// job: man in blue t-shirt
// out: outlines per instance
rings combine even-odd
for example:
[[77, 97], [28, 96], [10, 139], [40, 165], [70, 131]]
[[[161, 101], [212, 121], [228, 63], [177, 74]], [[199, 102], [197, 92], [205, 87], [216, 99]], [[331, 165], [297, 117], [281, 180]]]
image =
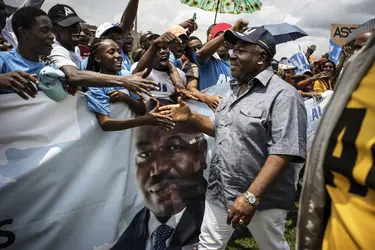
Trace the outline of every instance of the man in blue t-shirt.
[[12, 27], [18, 42], [18, 47], [10, 51], [0, 53], [0, 94], [12, 93], [16, 93], [24, 99], [30, 99], [26, 96], [28, 95], [34, 98], [37, 92], [35, 85], [37, 82], [36, 76], [45, 65], [40, 60], [40, 56], [47, 56], [51, 53], [54, 36], [52, 32], [53, 29], [51, 21], [45, 12], [39, 9], [32, 7], [26, 7], [18, 9], [14, 14], [12, 21]]
[[199, 84], [198, 89], [201, 91], [218, 83], [225, 82], [230, 80], [231, 76], [229, 61], [229, 51], [230, 47], [229, 43], [225, 42], [223, 34], [225, 30], [232, 28], [231, 24], [223, 23], [219, 23], [213, 27], [211, 35], [211, 40], [204, 45], [198, 52], [194, 53], [193, 57], [195, 61], [199, 68], [200, 75], [199, 80]]

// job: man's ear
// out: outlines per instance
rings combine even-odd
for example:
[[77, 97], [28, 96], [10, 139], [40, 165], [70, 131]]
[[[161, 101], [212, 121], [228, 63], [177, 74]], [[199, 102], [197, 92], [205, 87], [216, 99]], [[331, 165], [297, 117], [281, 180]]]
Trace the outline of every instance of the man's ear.
[[268, 58], [268, 54], [267, 56], [266, 52], [261, 52], [259, 56], [258, 63], [259, 65], [263, 65], [267, 62]]
[[20, 37], [22, 36], [26, 36], [25, 35], [27, 32], [27, 30], [21, 27], [20, 26], [17, 30], [18, 33]]

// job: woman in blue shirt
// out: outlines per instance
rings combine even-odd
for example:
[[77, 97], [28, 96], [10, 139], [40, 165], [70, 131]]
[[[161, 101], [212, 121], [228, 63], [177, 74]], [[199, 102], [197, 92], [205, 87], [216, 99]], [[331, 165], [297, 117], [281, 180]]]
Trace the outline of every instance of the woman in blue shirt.
[[[148, 125], [158, 126], [167, 130], [172, 129], [174, 125], [170, 118], [157, 113], [157, 111], [159, 104], [151, 111], [145, 115], [146, 110], [145, 105], [141, 98], [125, 89], [120, 87], [106, 87], [104, 88], [89, 88], [87, 92], [88, 100], [88, 106], [89, 110], [95, 112], [99, 123], [101, 127], [104, 131], [114, 131], [123, 130], [139, 126]], [[106, 38], [102, 38], [100, 39], [95, 39], [91, 47], [91, 53], [88, 62], [87, 69], [105, 74], [120, 75], [128, 75], [127, 71], [121, 71], [122, 65], [122, 58], [121, 51], [117, 43], [110, 39]], [[139, 116], [133, 117], [129, 119], [114, 119], [110, 117], [110, 103], [116, 103], [118, 102], [122, 102], [127, 105], [133, 112]]]

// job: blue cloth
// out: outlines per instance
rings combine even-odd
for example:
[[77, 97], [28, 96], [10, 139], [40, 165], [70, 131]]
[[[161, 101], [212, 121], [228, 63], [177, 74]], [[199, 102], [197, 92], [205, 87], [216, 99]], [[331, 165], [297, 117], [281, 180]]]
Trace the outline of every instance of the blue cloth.
[[339, 63], [341, 56], [342, 51], [342, 47], [336, 44], [330, 39], [329, 50], [329, 60], [333, 61], [336, 65]]
[[298, 44], [299, 51], [289, 59], [289, 62], [296, 66], [297, 68], [295, 71], [297, 75], [301, 75], [308, 70], [310, 70], [310, 65], [301, 47]]
[[[18, 70], [23, 71], [30, 74], [38, 74], [45, 65], [44, 62], [34, 62], [26, 60], [17, 53], [16, 49], [12, 49], [11, 51], [4, 52], [0, 52], [0, 73], [3, 74], [3, 73], [7, 73]], [[11, 90], [0, 90], [0, 94], [3, 93], [12, 93], [15, 91]]]
[[157, 228], [154, 232], [154, 239], [153, 250], [163, 250], [167, 249], [166, 242], [166, 241], [172, 234], [174, 230], [174, 229], [167, 225], [163, 224], [158, 227]]
[[[121, 50], [122, 56], [122, 70], [126, 70], [126, 71], [130, 72], [131, 64], [131, 62], [128, 56], [122, 51]], [[82, 70], [86, 70], [87, 68], [88, 61], [88, 57], [86, 57], [81, 63], [81, 68]]]
[[16, 49], [12, 49], [11, 51], [5, 52], [1, 52], [0, 55], [0, 68], [1, 72], [0, 73], [7, 73], [13, 71], [20, 70], [30, 74], [39, 74], [40, 70], [45, 66], [44, 62], [32, 62], [27, 60], [22, 57], [17, 53]]
[[131, 62], [128, 56], [129, 55], [127, 55], [122, 51], [121, 50], [122, 56], [122, 68], [128, 70], [126, 71], [131, 72]]
[[[89, 87], [87, 92], [88, 104], [88, 109], [93, 112], [109, 116], [110, 114], [110, 100], [108, 95], [107, 94], [112, 91], [118, 90], [122, 90], [125, 88], [121, 87], [105, 87], [103, 88]], [[125, 70], [124, 70], [120, 72], [119, 71], [117, 75], [126, 76], [131, 75]], [[134, 93], [130, 92], [129, 91], [130, 95], [128, 95], [134, 99], [139, 99], [139, 96]]]
[[83, 60], [81, 63], [81, 70], [86, 70], [87, 68], [88, 61], [88, 57], [87, 57], [84, 59]]
[[210, 57], [204, 64], [200, 64], [197, 60], [196, 57], [197, 53], [196, 52], [193, 56], [193, 57], [199, 69], [199, 86], [198, 86], [200, 91], [217, 84], [218, 81], [229, 81], [231, 77], [231, 73], [230, 68], [229, 61], [225, 61], [221, 59], [218, 59], [213, 56]]
[[170, 52], [169, 61], [173, 63], [175, 67], [180, 68], [178, 69], [182, 69], [182, 59], [180, 58], [176, 59], [176, 58], [172, 52]]

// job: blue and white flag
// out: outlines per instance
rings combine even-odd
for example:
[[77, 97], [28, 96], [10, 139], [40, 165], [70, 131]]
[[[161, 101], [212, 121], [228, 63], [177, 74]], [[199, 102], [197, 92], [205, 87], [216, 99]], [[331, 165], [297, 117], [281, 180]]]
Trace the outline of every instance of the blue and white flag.
[[298, 47], [299, 51], [288, 60], [297, 67], [296, 72], [297, 75], [302, 74], [306, 71], [309, 70], [310, 70], [310, 65], [301, 47], [298, 44]]
[[341, 55], [342, 51], [342, 47], [338, 45], [335, 43], [330, 39], [329, 50], [329, 59], [335, 63], [337, 65], [339, 62]]

